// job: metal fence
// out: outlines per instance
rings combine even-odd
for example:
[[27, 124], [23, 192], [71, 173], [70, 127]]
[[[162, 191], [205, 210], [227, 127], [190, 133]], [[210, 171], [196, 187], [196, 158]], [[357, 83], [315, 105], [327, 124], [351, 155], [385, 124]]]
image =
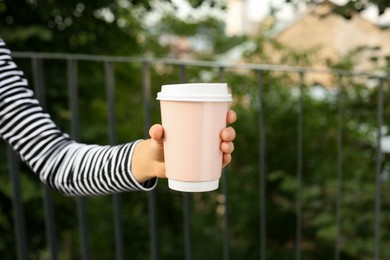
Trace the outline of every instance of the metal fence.
[[[72, 116], [71, 129], [71, 137], [76, 140], [80, 140], [80, 132], [78, 104], [79, 100], [77, 89], [78, 85], [78, 62], [83, 61], [99, 62], [104, 64], [106, 95], [109, 119], [109, 144], [116, 144], [115, 99], [114, 100], [115, 78], [113, 63], [136, 63], [142, 66], [143, 98], [145, 123], [144, 127], [145, 137], [151, 122], [150, 112], [151, 96], [150, 65], [159, 64], [173, 65], [178, 67], [178, 81], [186, 83], [186, 69], [190, 67], [201, 67], [219, 69], [220, 79], [223, 83], [228, 68], [256, 72], [258, 76], [257, 83], [260, 103], [258, 121], [259, 133], [258, 155], [259, 167], [258, 172], [259, 182], [258, 202], [260, 206], [259, 220], [260, 234], [259, 245], [260, 259], [267, 259], [266, 223], [267, 211], [265, 207], [266, 193], [266, 151], [267, 141], [265, 133], [265, 115], [262, 108], [264, 87], [263, 73], [271, 71], [295, 74], [299, 76], [299, 95], [302, 96], [302, 88], [304, 84], [304, 79], [307, 74], [331, 74], [340, 77], [338, 89], [340, 101], [343, 87], [342, 78], [347, 77], [376, 78], [379, 82], [379, 88], [377, 104], [377, 143], [376, 166], [375, 227], [373, 232], [375, 239], [373, 259], [380, 259], [381, 237], [381, 164], [383, 157], [381, 146], [381, 130], [384, 123], [383, 115], [384, 107], [384, 88], [390, 77], [378, 74], [372, 74], [349, 71], [333, 70], [317, 70], [312, 68], [277, 66], [253, 64], [233, 64], [199, 61], [188, 61], [168, 59], [148, 59], [121, 57], [45, 53], [14, 53], [14, 58], [31, 60], [33, 84], [36, 94], [42, 105], [46, 106], [44, 83], [44, 71], [43, 62], [47, 60], [59, 60], [66, 61], [67, 82], [69, 98], [69, 105]], [[19, 163], [16, 156], [9, 148], [8, 152], [9, 174], [11, 179], [14, 217], [14, 228], [18, 259], [28, 259], [28, 253], [25, 222], [26, 213], [23, 208]], [[297, 162], [296, 177], [297, 182], [296, 195], [296, 220], [295, 259], [303, 259], [301, 246], [302, 236], [302, 189], [303, 175], [302, 170], [303, 154], [302, 145], [304, 140], [302, 135], [304, 114], [302, 98], [299, 97], [297, 125], [297, 147], [296, 158]], [[340, 259], [340, 224], [342, 220], [341, 204], [343, 193], [343, 159], [343, 103], [339, 102], [338, 114], [337, 177], [338, 188], [337, 195], [337, 210], [335, 219], [336, 223], [335, 259]], [[46, 237], [50, 255], [50, 259], [58, 259], [58, 249], [53, 206], [52, 191], [44, 186], [44, 205]], [[156, 210], [156, 192], [152, 191], [148, 193], [149, 235], [150, 259], [159, 259], [158, 250], [159, 245]], [[77, 207], [81, 246], [81, 254], [83, 259], [91, 259], [88, 238], [88, 221], [85, 210], [85, 198], [77, 198]], [[113, 205], [115, 233], [116, 259], [125, 259], [124, 252], [124, 244], [121, 223], [121, 194], [112, 196]], [[189, 194], [183, 193], [183, 215], [184, 245], [185, 259], [192, 259], [191, 222], [191, 213], [190, 208], [191, 198]], [[225, 213], [223, 219], [223, 251], [220, 258], [230, 259], [229, 207], [226, 203]], [[228, 198], [227, 182], [228, 174], [223, 174], [223, 178], [221, 192]]]

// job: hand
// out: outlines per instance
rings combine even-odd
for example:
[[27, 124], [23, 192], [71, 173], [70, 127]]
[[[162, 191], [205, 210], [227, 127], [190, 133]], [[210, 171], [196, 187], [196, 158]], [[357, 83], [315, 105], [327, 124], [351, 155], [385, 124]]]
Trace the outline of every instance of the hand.
[[[163, 141], [163, 127], [159, 124], [154, 124], [149, 131], [150, 139], [144, 140], [138, 143], [135, 148], [132, 160], [132, 172], [135, 178], [141, 183], [154, 177], [162, 178], [166, 178], [164, 158]], [[236, 136], [235, 130], [230, 125], [222, 130], [220, 136], [222, 141], [221, 142], [220, 148], [223, 153], [223, 168], [231, 162], [231, 155], [234, 150], [234, 146], [233, 142]], [[234, 111], [230, 110], [227, 114], [227, 124], [235, 123], [237, 115]]]
[[[236, 133], [233, 127], [229, 126], [221, 131], [221, 141], [222, 139], [221, 146], [221, 150], [223, 153], [223, 168], [231, 162], [231, 155], [234, 150], [234, 146], [233, 142], [236, 136]], [[237, 117], [236, 113], [234, 111], [230, 110], [227, 115], [227, 123], [228, 125], [233, 123], [236, 121]]]

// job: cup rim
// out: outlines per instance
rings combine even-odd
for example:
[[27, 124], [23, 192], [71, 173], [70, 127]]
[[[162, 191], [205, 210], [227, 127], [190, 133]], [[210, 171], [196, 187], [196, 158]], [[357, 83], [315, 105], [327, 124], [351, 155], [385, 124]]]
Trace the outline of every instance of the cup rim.
[[171, 84], [163, 85], [160, 92], [158, 92], [157, 96], [157, 100], [166, 101], [195, 101], [200, 102], [204, 101], [211, 102], [227, 102], [232, 101], [232, 95], [228, 92], [228, 88], [226, 83], [185, 83], [181, 84]]

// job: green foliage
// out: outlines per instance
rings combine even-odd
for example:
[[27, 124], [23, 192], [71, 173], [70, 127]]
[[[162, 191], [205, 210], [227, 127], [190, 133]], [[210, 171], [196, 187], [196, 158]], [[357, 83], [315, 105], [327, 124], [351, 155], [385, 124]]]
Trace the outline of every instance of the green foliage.
[[[234, 97], [232, 107], [238, 114], [238, 121], [234, 126], [238, 134], [232, 163], [226, 171], [228, 193], [226, 197], [219, 191], [190, 195], [191, 233], [194, 259], [220, 259], [223, 249], [223, 216], [228, 213], [230, 252], [231, 259], [259, 259], [260, 209], [259, 143], [265, 141], [266, 168], [266, 239], [267, 259], [293, 259], [295, 250], [296, 223], [297, 169], [299, 93], [299, 77], [293, 73], [269, 72], [263, 71], [264, 95], [260, 97], [257, 71], [224, 69], [224, 81], [228, 82]], [[374, 214], [376, 151], [376, 118], [378, 87], [366, 88], [367, 81], [360, 78], [344, 77], [341, 99], [337, 88], [325, 89], [305, 84], [302, 88], [303, 113], [302, 174], [302, 246], [304, 259], [329, 259], [334, 257], [336, 233], [336, 202], [341, 201], [341, 259], [372, 259], [374, 240]], [[2, 35], [14, 50], [56, 52], [69, 52], [166, 57], [170, 50], [158, 42], [158, 35], [165, 33], [184, 36], [204, 37], [216, 53], [221, 53], [246, 39], [225, 37], [221, 21], [208, 17], [202, 20], [176, 20], [168, 14], [156, 28], [145, 28], [138, 18], [153, 8], [148, 1], [62, 1], [0, 1]], [[143, 63], [113, 63], [115, 76], [115, 112], [117, 143], [145, 137], [145, 124], [142, 78]], [[79, 61], [77, 65], [81, 137], [81, 142], [108, 144], [108, 122], [103, 63]], [[184, 259], [183, 195], [168, 189], [166, 180], [160, 180], [156, 190], [159, 255], [161, 259]], [[122, 193], [122, 228], [125, 244], [125, 255], [137, 259], [150, 258], [147, 193]], [[41, 183], [24, 165], [21, 176], [27, 228], [29, 255], [33, 259], [47, 259], [48, 251], [44, 231]], [[87, 209], [89, 240], [92, 259], [113, 259], [115, 255], [114, 229], [111, 196], [87, 198]], [[72, 118], [68, 103], [66, 61], [46, 60], [44, 64], [47, 108], [54, 120], [64, 131], [69, 132]], [[56, 231], [61, 259], [81, 259], [76, 207], [76, 200], [54, 193]], [[16, 259], [16, 252], [13, 225], [10, 181], [8, 177], [4, 143], [0, 142], [0, 232], [0, 255], [5, 259]], [[265, 44], [270, 44], [281, 53], [281, 62], [309, 66], [316, 52], [296, 54], [264, 36], [251, 40], [254, 45], [245, 54], [246, 62], [265, 63], [271, 60]], [[159, 122], [159, 103], [153, 100], [161, 85], [181, 81], [178, 65], [149, 64], [151, 88], [151, 123]], [[189, 82], [209, 81], [218, 82], [221, 76], [218, 68], [198, 67], [186, 67], [185, 80]], [[386, 246], [390, 241], [390, 234], [386, 228], [390, 223], [389, 214], [383, 214], [381, 221], [381, 258], [388, 259], [390, 251]], [[338, 197], [338, 148], [342, 148], [342, 197]], [[18, 59], [18, 63], [27, 77], [33, 83], [30, 60]], [[265, 140], [259, 138], [259, 114], [261, 108], [264, 115]], [[342, 146], [338, 147], [339, 110], [342, 104]], [[381, 189], [385, 193], [389, 186], [384, 173]], [[382, 209], [389, 207], [390, 200], [382, 195]], [[210, 53], [196, 53], [197, 57], [214, 59]], [[389, 100], [388, 82], [386, 82], [384, 100]], [[385, 106], [385, 123], [389, 120], [390, 110]], [[387, 154], [382, 162], [383, 168], [389, 167]], [[351, 68], [352, 63], [347, 60], [340, 68]], [[315, 89], [325, 93], [319, 98], [313, 94]], [[105, 16], [108, 10], [113, 14], [114, 20]]]
[[18, 51], [73, 52], [103, 54], [123, 54], [136, 53], [138, 49], [137, 36], [141, 29], [141, 23], [136, 18], [133, 12], [145, 13], [150, 7], [148, 1], [111, 1], [103, 0], [87, 2], [83, 1], [39, 1], [7, 0], [2, 2], [2, 10], [0, 28], [3, 37], [14, 51]]

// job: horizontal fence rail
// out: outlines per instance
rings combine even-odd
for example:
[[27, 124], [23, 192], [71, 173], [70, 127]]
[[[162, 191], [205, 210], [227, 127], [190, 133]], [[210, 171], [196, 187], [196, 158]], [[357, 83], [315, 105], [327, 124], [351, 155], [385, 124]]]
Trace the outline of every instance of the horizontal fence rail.
[[[268, 235], [272, 227], [267, 226], [270, 210], [266, 205], [268, 193], [267, 186], [267, 149], [269, 141], [266, 132], [268, 124], [265, 104], [268, 100], [264, 90], [267, 85], [265, 74], [269, 72], [282, 72], [297, 75], [297, 114], [295, 130], [296, 134], [296, 166], [295, 179], [296, 183], [295, 196], [295, 235], [292, 255], [297, 259], [304, 259], [303, 222], [304, 205], [305, 175], [303, 168], [305, 142], [316, 141], [304, 139], [306, 107], [303, 98], [305, 78], [308, 74], [328, 74], [338, 77], [337, 88], [337, 154], [335, 162], [336, 167], [337, 197], [335, 204], [335, 224], [334, 259], [341, 259], [341, 246], [343, 242], [341, 226], [343, 219], [342, 207], [344, 194], [345, 173], [343, 167], [344, 149], [346, 78], [378, 79], [377, 116], [377, 149], [375, 157], [375, 186], [374, 207], [375, 224], [373, 228], [374, 246], [372, 258], [381, 259], [381, 218], [382, 212], [381, 199], [383, 152], [381, 148], [382, 130], [384, 126], [384, 92], [390, 79], [390, 75], [355, 71], [335, 70], [255, 64], [241, 64], [203, 61], [187, 61], [171, 59], [136, 58], [92, 55], [16, 52], [12, 55], [19, 60], [30, 59], [34, 90], [42, 105], [46, 108], [46, 91], [44, 62], [58, 60], [66, 62], [66, 67], [68, 98], [71, 117], [70, 133], [73, 139], [80, 142], [80, 128], [79, 103], [78, 76], [79, 63], [83, 61], [102, 63], [104, 67], [104, 82], [108, 120], [108, 143], [112, 145], [117, 144], [117, 131], [118, 123], [115, 118], [115, 99], [117, 78], [114, 68], [116, 63], [138, 64], [141, 68], [140, 80], [142, 84], [142, 102], [144, 114], [144, 124], [142, 128], [144, 138], [148, 138], [148, 130], [152, 123], [152, 96], [151, 67], [158, 64], [177, 66], [177, 82], [188, 82], [188, 68], [201, 67], [218, 70], [220, 82], [224, 82], [231, 71], [236, 69], [254, 72], [259, 102], [257, 122], [254, 127], [258, 127], [257, 157], [258, 161], [258, 199], [253, 198], [253, 203], [258, 204], [258, 255], [261, 260], [269, 259], [269, 244]], [[16, 248], [18, 259], [29, 259], [29, 252], [25, 222], [26, 214], [23, 208], [19, 163], [15, 155], [9, 149], [7, 155], [12, 191]], [[222, 179], [221, 195], [224, 210], [221, 227], [223, 231], [221, 235], [221, 259], [234, 259], [239, 256], [232, 254], [232, 244], [230, 195], [228, 185], [235, 178], [225, 168]], [[150, 259], [160, 259], [162, 236], [158, 218], [158, 210], [162, 210], [158, 204], [158, 189], [147, 194], [148, 222], [148, 242]], [[46, 241], [50, 259], [59, 259], [59, 238], [55, 227], [57, 222], [58, 212], [54, 209], [53, 192], [44, 186], [43, 206], [45, 215]], [[182, 198], [183, 237], [175, 238], [183, 241], [182, 255], [187, 259], [193, 259], [195, 247], [192, 237], [194, 232], [193, 228], [192, 195], [184, 192]], [[116, 259], [130, 259], [125, 254], [126, 241], [124, 237], [123, 224], [123, 206], [126, 202], [120, 193], [112, 196], [115, 248]], [[80, 254], [84, 260], [91, 259], [89, 230], [91, 226], [88, 221], [86, 210], [88, 202], [87, 198], [77, 198], [77, 213], [79, 226]]]
[[89, 61], [102, 62], [106, 61], [118, 63], [141, 63], [146, 62], [150, 64], [155, 64], [159, 63], [168, 65], [193, 66], [199, 67], [222, 68], [236, 68], [248, 70], [277, 71], [302, 73], [315, 73], [339, 75], [361, 77], [367, 77], [382, 78], [386, 80], [390, 79], [390, 75], [378, 72], [366, 71], [352, 71], [348, 70], [326, 69], [314, 68], [310, 67], [294, 66], [273, 65], [265, 64], [236, 63], [208, 61], [188, 60], [183, 60], [164, 58], [141, 58], [135, 57], [113, 56], [78, 54], [56, 53], [45, 53], [23, 52], [13, 52], [13, 56], [16, 58], [43, 59], [68, 60], [68, 59], [72, 60]]

